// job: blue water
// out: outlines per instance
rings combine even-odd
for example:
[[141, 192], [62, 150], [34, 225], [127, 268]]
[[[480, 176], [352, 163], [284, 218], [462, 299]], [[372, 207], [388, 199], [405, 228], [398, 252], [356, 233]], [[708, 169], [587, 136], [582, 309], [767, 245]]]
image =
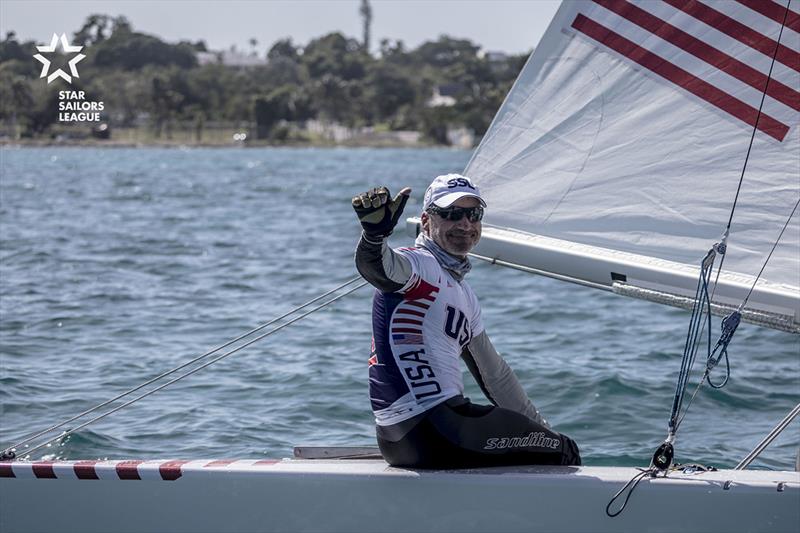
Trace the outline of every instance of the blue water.
[[[471, 153], [452, 150], [327, 149], [183, 149], [7, 148], [0, 149], [0, 403], [0, 442], [4, 446], [111, 397], [232, 338], [355, 276], [352, 254], [360, 230], [348, 201], [352, 194], [382, 183], [394, 190], [409, 185], [415, 189], [406, 213], [419, 212], [421, 193], [435, 174], [462, 170]], [[370, 290], [365, 288], [300, 322], [37, 453], [32, 458], [246, 458], [290, 456], [293, 445], [375, 445], [366, 380], [370, 333]], [[516, 372], [531, 397], [553, 426], [577, 440], [588, 465], [645, 465], [665, 434], [688, 318], [687, 313], [478, 262], [468, 278], [482, 302], [487, 331]], [[796, 404], [800, 395], [800, 344], [794, 336], [742, 324], [731, 346], [732, 378], [724, 390], [701, 389], [680, 431], [676, 460], [732, 467]], [[796, 420], [757, 463], [768, 468], [792, 467], [800, 439], [800, 425]], [[476, 402], [483, 396], [466, 371], [467, 394]], [[393, 238], [395, 246], [411, 242], [400, 230]]]

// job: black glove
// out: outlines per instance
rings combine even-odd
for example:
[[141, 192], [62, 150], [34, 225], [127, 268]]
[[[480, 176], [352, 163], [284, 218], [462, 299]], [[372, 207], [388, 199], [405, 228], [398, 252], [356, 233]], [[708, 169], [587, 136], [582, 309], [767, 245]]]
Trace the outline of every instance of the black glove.
[[358, 217], [366, 236], [371, 237], [385, 238], [391, 234], [401, 215], [410, 193], [410, 188], [403, 189], [392, 201], [389, 190], [385, 187], [379, 187], [360, 194], [352, 198], [352, 205]]

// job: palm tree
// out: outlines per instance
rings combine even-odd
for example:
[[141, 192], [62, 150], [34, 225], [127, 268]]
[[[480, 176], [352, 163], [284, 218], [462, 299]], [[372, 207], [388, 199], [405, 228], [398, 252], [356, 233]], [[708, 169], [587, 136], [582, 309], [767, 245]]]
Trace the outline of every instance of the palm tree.
[[363, 50], [369, 55], [370, 43], [370, 29], [372, 18], [372, 11], [369, 0], [362, 0], [359, 12], [363, 19]]

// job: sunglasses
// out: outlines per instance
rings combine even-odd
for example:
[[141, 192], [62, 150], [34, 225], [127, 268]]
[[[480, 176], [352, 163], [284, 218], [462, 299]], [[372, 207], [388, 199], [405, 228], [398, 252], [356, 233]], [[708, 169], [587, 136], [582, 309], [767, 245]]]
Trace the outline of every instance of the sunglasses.
[[483, 207], [479, 206], [467, 208], [460, 207], [440, 208], [432, 205], [428, 210], [428, 212], [437, 214], [443, 218], [443, 219], [455, 222], [461, 220], [465, 215], [469, 221], [474, 223], [482, 220], [484, 213]]

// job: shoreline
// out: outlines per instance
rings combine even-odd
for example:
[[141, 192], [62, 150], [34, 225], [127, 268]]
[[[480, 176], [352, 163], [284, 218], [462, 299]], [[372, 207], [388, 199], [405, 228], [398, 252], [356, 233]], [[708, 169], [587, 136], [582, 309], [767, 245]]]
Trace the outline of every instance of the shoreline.
[[405, 143], [380, 141], [370, 142], [283, 142], [279, 143], [269, 142], [194, 142], [190, 143], [179, 141], [139, 142], [88, 139], [24, 139], [14, 140], [0, 139], [0, 148], [19, 147], [80, 147], [103, 148], [237, 148], [245, 149], [260, 148], [391, 148], [427, 149], [436, 148], [454, 150], [470, 150], [475, 147], [468, 148], [430, 143]]

